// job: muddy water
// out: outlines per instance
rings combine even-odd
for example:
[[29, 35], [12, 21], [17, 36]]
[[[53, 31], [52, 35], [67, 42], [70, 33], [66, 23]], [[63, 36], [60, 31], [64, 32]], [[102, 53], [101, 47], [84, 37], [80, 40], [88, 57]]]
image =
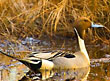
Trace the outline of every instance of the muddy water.
[[[92, 44], [86, 41], [86, 45], [89, 55], [91, 59], [91, 66], [89, 67], [77, 69], [69, 70], [65, 70], [67, 71], [62, 70], [42, 71], [37, 71], [34, 73], [31, 71], [25, 66], [21, 63], [17, 61], [6, 56], [0, 54], [0, 81], [35, 81], [39, 80], [50, 81], [86, 81], [110, 81], [110, 47], [109, 45], [101, 44]], [[0, 40], [0, 49], [1, 49], [9, 54], [10, 54], [17, 57], [22, 58], [23, 58], [31, 52], [34, 51], [38, 51], [36, 52], [43, 51], [60, 50], [69, 51], [74, 52], [79, 50], [77, 44], [76, 39], [66, 38], [57, 37], [50, 40], [49, 38], [45, 37], [44, 37], [40, 39], [34, 39], [30, 37], [26, 37], [28, 38], [21, 40], [20, 38], [19, 43], [16, 44], [8, 41], [6, 40], [2, 40], [2, 43]]]

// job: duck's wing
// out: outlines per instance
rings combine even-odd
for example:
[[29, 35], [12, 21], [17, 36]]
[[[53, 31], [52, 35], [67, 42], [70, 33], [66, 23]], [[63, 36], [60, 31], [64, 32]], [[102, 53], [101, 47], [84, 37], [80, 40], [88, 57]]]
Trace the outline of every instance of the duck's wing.
[[56, 58], [59, 57], [72, 58], [76, 57], [75, 56], [73, 53], [62, 51], [55, 51], [51, 52], [34, 52], [27, 57], [30, 58], [35, 58], [42, 59], [51, 60]]

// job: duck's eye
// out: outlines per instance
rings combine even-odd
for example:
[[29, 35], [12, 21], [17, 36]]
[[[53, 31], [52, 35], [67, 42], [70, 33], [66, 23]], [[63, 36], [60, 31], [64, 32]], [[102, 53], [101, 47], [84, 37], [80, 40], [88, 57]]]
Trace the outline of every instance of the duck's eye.
[[88, 22], [89, 21], [85, 19], [84, 22]]

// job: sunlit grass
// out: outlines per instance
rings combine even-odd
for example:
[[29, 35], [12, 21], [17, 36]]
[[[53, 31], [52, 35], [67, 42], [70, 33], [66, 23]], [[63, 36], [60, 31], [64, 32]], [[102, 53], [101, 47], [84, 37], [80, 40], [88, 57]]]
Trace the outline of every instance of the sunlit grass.
[[15, 39], [22, 37], [23, 38], [28, 37], [26, 36], [38, 37], [42, 36], [45, 32], [48, 35], [52, 36], [55, 35], [61, 35], [65, 36], [72, 35], [70, 34], [74, 32], [71, 30], [74, 20], [82, 16], [88, 17], [92, 20], [97, 23], [98, 22], [104, 25], [108, 28], [109, 31], [110, 27], [110, 1], [108, 0], [82, 0], [84, 1], [78, 0], [0, 0], [0, 35], [5, 37], [9, 39], [11, 37], [16, 37]]

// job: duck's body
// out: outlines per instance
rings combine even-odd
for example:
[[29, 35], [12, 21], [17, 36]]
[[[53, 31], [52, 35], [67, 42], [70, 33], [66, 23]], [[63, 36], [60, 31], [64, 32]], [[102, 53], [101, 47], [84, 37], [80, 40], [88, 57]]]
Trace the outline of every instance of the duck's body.
[[[34, 67], [37, 66], [40, 66], [35, 68], [36, 70], [36, 68], [43, 69], [68, 69], [79, 68], [86, 67], [90, 65], [90, 60], [89, 62], [85, 55], [81, 52], [80, 51], [78, 52], [72, 53], [62, 52], [58, 51], [60, 52], [54, 52], [50, 53], [52, 52], [46, 53], [41, 53], [39, 54], [40, 53], [33, 54], [27, 58], [27, 56], [24, 62], [25, 65], [28, 65], [29, 62], [30, 63], [34, 64], [36, 65], [34, 66], [33, 64]], [[44, 57], [42, 57], [43, 54], [44, 56], [45, 54], [46, 58]], [[32, 66], [33, 65], [30, 65], [28, 66]], [[29, 68], [33, 69], [31, 67]], [[41, 57], [40, 55], [41, 54]]]
[[70, 69], [77, 68], [88, 67], [90, 64], [90, 60], [87, 52], [86, 49], [84, 41], [85, 30], [91, 27], [103, 27], [105, 26], [93, 24], [89, 19], [85, 18], [81, 18], [77, 20], [76, 21], [74, 24], [74, 29], [77, 36], [80, 50], [79, 52], [72, 53], [61, 51], [52, 52], [40, 53], [42, 52], [38, 53], [35, 52], [33, 53], [27, 57], [23, 59], [19, 59], [12, 56], [6, 54], [1, 51], [0, 52], [5, 55], [15, 59], [21, 62], [27, 66], [31, 69], [33, 70], [44, 69]]

